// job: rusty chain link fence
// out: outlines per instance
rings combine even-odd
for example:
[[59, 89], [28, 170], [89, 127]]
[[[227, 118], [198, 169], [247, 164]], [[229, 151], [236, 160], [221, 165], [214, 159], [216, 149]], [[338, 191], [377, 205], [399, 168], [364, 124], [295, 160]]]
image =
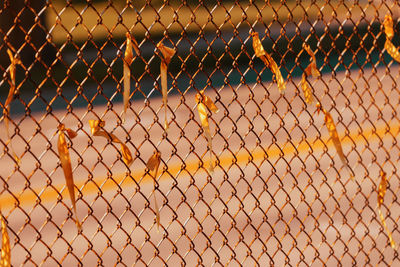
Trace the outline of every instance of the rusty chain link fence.
[[[377, 193], [382, 171], [387, 174], [388, 188], [381, 210], [395, 242], [400, 243], [399, 161], [400, 103], [399, 66], [385, 50], [384, 16], [390, 13], [394, 20], [394, 46], [400, 46], [399, 9], [398, 1], [326, 1], [322, 0], [288, 1], [119, 1], [82, 0], [16, 1], [2, 0], [0, 8], [1, 97], [0, 168], [1, 210], [6, 220], [11, 243], [11, 266], [198, 266], [247, 266], [400, 265], [397, 247], [393, 250], [378, 214]], [[311, 60], [302, 44], [308, 44], [315, 54], [320, 78], [306, 77], [315, 99], [332, 115], [350, 169], [344, 167], [333, 145], [322, 115], [313, 104], [306, 103], [301, 85], [301, 77]], [[61, 123], [77, 132], [77, 138], [67, 139], [75, 185], [77, 213], [83, 228], [78, 232], [74, 222], [74, 215], [57, 149], [57, 126]], [[203, 89], [220, 110], [217, 114], [208, 114], [213, 143], [212, 152], [215, 172], [208, 171], [208, 147], [197, 109], [195, 95]], [[131, 66], [131, 92], [126, 121], [122, 121], [123, 68], [126, 32], [130, 32], [138, 42], [140, 53], [135, 54]], [[167, 115], [170, 125], [168, 132], [164, 132], [164, 110], [161, 91], [160, 58], [156, 46], [160, 41], [177, 51], [168, 67], [168, 102]], [[258, 32], [265, 50], [277, 62], [286, 83], [285, 94], [280, 94], [272, 73], [254, 54], [251, 32]], [[132, 151], [133, 163], [129, 168], [125, 163], [118, 144], [92, 135], [88, 119], [105, 120], [104, 129], [118, 137]], [[11, 85], [10, 69], [7, 48], [23, 62], [16, 67], [16, 89], [7, 115], [5, 102]], [[145, 164], [155, 150], [161, 151], [161, 163], [155, 184]], [[161, 225], [157, 228], [155, 199], [159, 207]], [[8, 115], [10, 138], [6, 134], [4, 119]], [[12, 153], [12, 148], [21, 160], [18, 164]]]

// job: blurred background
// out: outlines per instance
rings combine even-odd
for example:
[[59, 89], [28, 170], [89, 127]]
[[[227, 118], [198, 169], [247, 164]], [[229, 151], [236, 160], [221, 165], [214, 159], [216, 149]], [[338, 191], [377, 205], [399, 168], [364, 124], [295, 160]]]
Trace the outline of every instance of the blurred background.
[[[125, 32], [131, 31], [140, 44], [143, 59], [136, 60], [133, 74], [137, 89], [132, 98], [145, 98], [154, 85], [154, 78], [149, 73], [158, 73], [159, 60], [154, 54], [156, 44], [163, 39], [175, 46], [182, 55], [182, 59], [174, 58], [170, 70], [176, 78], [177, 87], [184, 91], [189, 90], [191, 81], [200, 89], [210, 85], [217, 87], [226, 85], [225, 79], [229, 79], [229, 84], [234, 85], [241, 83], [241, 76], [249, 83], [256, 82], [257, 76], [254, 72], [244, 72], [251, 63], [257, 69], [264, 67], [261, 61], [251, 61], [251, 43], [248, 35], [252, 30], [259, 31], [265, 47], [271, 48], [277, 54], [277, 58], [283, 66], [281, 70], [285, 77], [296, 77], [301, 75], [304, 67], [308, 64], [308, 55], [302, 51], [302, 45], [305, 41], [313, 47], [318, 46], [326, 52], [317, 51], [318, 59], [327, 58], [326, 62], [321, 61], [321, 71], [326, 72], [372, 66], [379, 61], [379, 52], [373, 47], [384, 43], [384, 37], [381, 33], [379, 5], [362, 3], [347, 5], [339, 1], [322, 2], [318, 1], [290, 1], [256, 2], [252, 4], [246, 1], [223, 1], [212, 4], [189, 1], [167, 1], [165, 5], [160, 1], [134, 1], [128, 6], [125, 1], [91, 1], [89, 5], [84, 1], [38, 1], [26, 8], [23, 1], [5, 1], [2, 13], [2, 33], [6, 42], [14, 47], [23, 58], [25, 70], [29, 72], [29, 80], [18, 74], [20, 93], [32, 92], [32, 88], [39, 88], [45, 101], [35, 101], [28, 106], [30, 110], [37, 111], [47, 107], [47, 103], [53, 96], [56, 88], [63, 87], [65, 93], [85, 88], [83, 95], [73, 100], [72, 106], [86, 106], [89, 102], [83, 98], [91, 99], [93, 104], [106, 104], [110, 98], [118, 102], [122, 101], [122, 95], [115, 92], [121, 90], [122, 56], [124, 50]], [[51, 104], [52, 108], [66, 108], [66, 101], [56, 100]], [[273, 75], [269, 71], [261, 73], [261, 80], [271, 79]], [[5, 55], [2, 60], [2, 72], [9, 66], [8, 59]], [[13, 103], [15, 112], [24, 112], [26, 107]], [[100, 86], [103, 91], [103, 97], [92, 98]], [[1, 53], [6, 55], [6, 47], [3, 43]], [[7, 95], [7, 88], [1, 88], [2, 95]], [[231, 69], [233, 61], [238, 67]], [[33, 96], [28, 94], [26, 102]], [[67, 97], [74, 97], [75, 92]], [[88, 75], [88, 71], [96, 76]]]

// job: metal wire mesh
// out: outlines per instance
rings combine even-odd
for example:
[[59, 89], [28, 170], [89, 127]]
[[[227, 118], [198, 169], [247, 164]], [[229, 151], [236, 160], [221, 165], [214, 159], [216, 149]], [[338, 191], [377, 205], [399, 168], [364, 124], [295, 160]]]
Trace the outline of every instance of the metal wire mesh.
[[[400, 241], [397, 163], [400, 159], [398, 107], [400, 98], [398, 65], [384, 50], [383, 17], [389, 13], [395, 18], [395, 45], [399, 44], [397, 21], [399, 10], [398, 2], [382, 1], [218, 1], [214, 3], [203, 1], [6, 1], [1, 2], [0, 50], [2, 78], [0, 82], [2, 110], [10, 87], [9, 62], [6, 53], [7, 48], [22, 58], [22, 64], [17, 67], [16, 93], [11, 105], [9, 140], [1, 124], [1, 205], [11, 239], [12, 266], [44, 266], [179, 265], [258, 265], [399, 265], [398, 252], [390, 247], [386, 233], [379, 220], [376, 201], [381, 169], [386, 171], [389, 185], [383, 210], [395, 241]], [[332, 145], [321, 114], [304, 100], [300, 80], [310, 58], [303, 48], [306, 42], [316, 54], [321, 79], [308, 79], [317, 100], [332, 114], [349, 164], [355, 175], [354, 181], [342, 165]], [[77, 231], [56, 147], [59, 122], [77, 131], [79, 137], [68, 141], [76, 186], [78, 215], [82, 222], [83, 231]], [[122, 122], [122, 70], [125, 35], [129, 30], [138, 41], [140, 50], [131, 66], [133, 88], [126, 123]], [[207, 172], [208, 150], [196, 109], [195, 94], [202, 90], [213, 99], [221, 112], [210, 115], [215, 173]], [[164, 134], [160, 76], [160, 58], [155, 49], [160, 40], [177, 51], [168, 68], [169, 101], [168, 106], [169, 132]], [[271, 73], [255, 55], [252, 47], [251, 32], [258, 32], [265, 49], [276, 61], [287, 84], [285, 94], [279, 94]], [[91, 136], [88, 119], [106, 120], [105, 129], [119, 137], [133, 151], [134, 161], [130, 168], [125, 165], [117, 144]], [[161, 226], [157, 231], [153, 198], [153, 182], [145, 163], [156, 148], [162, 153], [162, 162], [155, 186], [155, 194], [160, 204]], [[17, 164], [11, 153], [12, 144], [22, 163]]]

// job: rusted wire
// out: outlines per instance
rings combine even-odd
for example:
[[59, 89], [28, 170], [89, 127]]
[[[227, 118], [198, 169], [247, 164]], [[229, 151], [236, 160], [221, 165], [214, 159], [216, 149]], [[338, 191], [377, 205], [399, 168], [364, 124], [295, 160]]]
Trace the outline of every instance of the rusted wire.
[[[203, 1], [18, 1], [4, 1], [0, 9], [0, 70], [3, 74], [0, 83], [1, 124], [8, 123], [8, 133], [0, 131], [0, 169], [1, 209], [10, 244], [12, 265], [114, 266], [241, 265], [245, 266], [344, 265], [399, 265], [398, 252], [392, 249], [390, 243], [400, 242], [399, 176], [400, 144], [398, 65], [394, 59], [400, 44], [398, 20], [400, 8], [396, 1], [218, 1], [214, 3]], [[58, 125], [67, 125], [77, 131], [77, 138], [67, 140], [65, 149], [69, 152], [75, 186], [76, 212], [69, 197], [57, 148]], [[207, 120], [208, 128], [200, 121], [197, 108], [205, 96], [219, 108], [218, 114], [208, 107], [202, 110]], [[102, 139], [93, 137], [88, 121], [107, 122]], [[325, 117], [318, 113], [316, 102], [335, 127], [335, 150]], [[386, 175], [384, 192], [378, 208], [376, 202], [382, 172]], [[126, 60], [127, 34], [135, 50]], [[147, 163], [155, 150], [157, 156], [157, 168]], [[168, 58], [160, 48], [161, 44], [172, 51]], [[7, 51], [19, 61], [11, 66]], [[259, 45], [253, 48], [253, 37], [259, 37]], [[74, 227], [78, 217], [83, 228]], [[262, 47], [263, 55], [257, 54], [257, 47]], [[159, 68], [168, 65], [162, 76]], [[385, 225], [381, 225], [383, 213]]]

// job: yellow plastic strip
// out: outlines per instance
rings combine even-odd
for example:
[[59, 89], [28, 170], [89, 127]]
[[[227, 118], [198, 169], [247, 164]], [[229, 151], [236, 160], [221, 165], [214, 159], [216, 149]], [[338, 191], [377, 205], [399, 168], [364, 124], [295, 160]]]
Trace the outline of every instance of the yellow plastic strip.
[[3, 216], [0, 211], [1, 222], [2, 232], [2, 245], [1, 252], [0, 267], [10, 267], [11, 265], [11, 252], [10, 241], [9, 236], [7, 230], [7, 225], [5, 220]]
[[16, 154], [11, 141], [9, 130], [10, 105], [12, 101], [15, 94], [16, 86], [16, 65], [21, 64], [22, 64], [20, 60], [13, 55], [11, 50], [7, 49], [7, 52], [9, 56], [10, 60], [10, 65], [9, 70], [11, 82], [10, 87], [9, 93], [5, 102], [4, 119], [7, 136], [8, 140], [9, 145], [10, 143], [11, 152], [14, 158], [18, 164], [20, 163], [20, 159]]
[[318, 113], [321, 109], [325, 116], [324, 118], [325, 124], [327, 128], [333, 143], [340, 158], [344, 166], [348, 169], [351, 174], [351, 178], [354, 179], [353, 172], [348, 164], [347, 160], [344, 154], [342, 147], [341, 142], [338, 135], [334, 121], [331, 115], [328, 111], [323, 108], [322, 108], [320, 103], [317, 103], [317, 107]]
[[126, 112], [128, 107], [130, 95], [130, 86], [131, 74], [130, 65], [132, 64], [133, 60], [133, 49], [132, 38], [129, 32], [127, 32], [126, 35], [126, 47], [124, 56], [123, 71], [124, 88], [123, 99], [124, 109], [123, 118], [123, 122], [125, 122], [126, 118]]
[[160, 66], [161, 85], [162, 89], [163, 102], [165, 109], [165, 119], [164, 128], [166, 132], [169, 128], [169, 124], [167, 118], [167, 96], [168, 92], [167, 75], [167, 68], [169, 63], [176, 52], [173, 48], [171, 48], [164, 46], [162, 42], [161, 42], [157, 44], [157, 48], [161, 53], [162, 54]]
[[284, 81], [283, 77], [277, 64], [271, 56], [267, 53], [265, 51], [259, 38], [259, 34], [257, 32], [253, 32], [252, 34], [253, 40], [253, 48], [256, 56], [260, 58], [264, 63], [272, 72], [274, 75], [278, 85], [279, 93], [283, 94], [286, 88], [286, 85]]
[[201, 124], [204, 131], [204, 134], [208, 142], [209, 156], [209, 171], [212, 172], [214, 171], [214, 165], [212, 161], [212, 137], [210, 131], [208, 116], [208, 112], [207, 109], [208, 109], [212, 112], [216, 113], [218, 112], [218, 108], [216, 106], [210, 98], [204, 94], [204, 90], [197, 94], [196, 93], [196, 97], [197, 107], [200, 119]]
[[91, 132], [93, 136], [101, 136], [112, 142], [119, 143], [121, 146], [121, 153], [123, 157], [123, 159], [125, 163], [128, 167], [132, 164], [133, 160], [132, 155], [128, 147], [123, 143], [113, 134], [107, 132], [103, 129], [104, 130], [100, 130], [105, 126], [105, 121], [95, 120], [89, 120], [89, 125], [91, 129]]
[[306, 75], [307, 74], [303, 73], [301, 83], [301, 87], [303, 91], [305, 98], [306, 103], [310, 104], [313, 103], [314, 99], [312, 91], [312, 89], [308, 83], [307, 78], [306, 80]]
[[396, 245], [395, 241], [394, 241], [391, 233], [388, 228], [384, 217], [381, 210], [381, 207], [383, 203], [387, 188], [387, 182], [386, 173], [383, 171], [381, 171], [381, 181], [378, 188], [378, 194], [377, 198], [378, 206], [378, 210], [381, 222], [386, 232], [387, 232], [391, 247], [394, 249], [396, 249]]
[[308, 77], [309, 76], [311, 75], [315, 78], [317, 78], [321, 76], [321, 75], [318, 69], [317, 70], [316, 59], [314, 52], [313, 52], [308, 44], [304, 43], [303, 46], [303, 47], [310, 56], [311, 57], [311, 61], [309, 65], [306, 69], [306, 73]]
[[146, 166], [149, 170], [153, 172], [153, 180], [154, 182], [153, 193], [155, 205], [156, 218], [157, 230], [159, 230], [160, 224], [160, 215], [159, 208], [155, 194], [156, 182], [159, 167], [161, 159], [161, 154], [159, 151], [155, 151], [154, 153], [149, 159]]
[[386, 15], [384, 21], [384, 30], [386, 35], [386, 39], [384, 47], [389, 55], [395, 60], [395, 61], [400, 62], [400, 53], [399, 51], [394, 45], [391, 41], [391, 40], [394, 36], [393, 24], [393, 20], [391, 16], [390, 15]]
[[393, 17], [392, 19], [391, 15], [387, 14], [384, 19], [384, 29], [386, 37], [391, 40], [394, 36], [393, 24]]
[[389, 55], [396, 61], [400, 63], [400, 53], [399, 51], [393, 44], [389, 39], [386, 39], [385, 44], [385, 46], [384, 46]]
[[71, 139], [77, 136], [76, 132], [75, 132], [70, 129], [66, 129], [64, 125], [60, 124], [58, 128], [59, 132], [58, 145], [57, 144], [61, 164], [64, 174], [67, 186], [75, 215], [75, 220], [78, 230], [81, 230], [81, 225], [77, 215], [76, 203], [75, 192], [75, 188], [72, 171], [70, 156], [65, 136], [64, 131], [66, 131]]

